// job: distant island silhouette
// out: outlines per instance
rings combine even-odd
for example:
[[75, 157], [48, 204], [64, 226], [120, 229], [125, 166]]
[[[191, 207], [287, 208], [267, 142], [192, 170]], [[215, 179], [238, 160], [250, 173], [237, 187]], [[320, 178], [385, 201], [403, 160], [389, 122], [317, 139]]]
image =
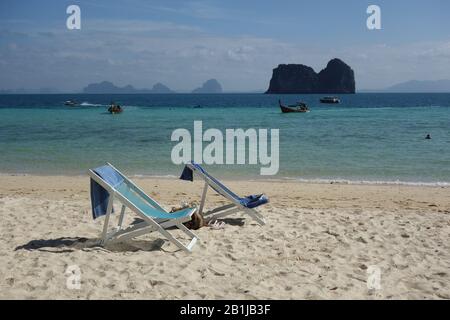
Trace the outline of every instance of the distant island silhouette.
[[[99, 83], [92, 83], [83, 88], [82, 93], [87, 94], [172, 94], [176, 92], [172, 90], [168, 87], [161, 83], [157, 83], [150, 89], [138, 89], [130, 85], [119, 87], [115, 85], [109, 81], [103, 81]], [[193, 90], [192, 93], [223, 93], [223, 89], [219, 82], [215, 79], [211, 79], [204, 82], [202, 86]]]
[[313, 93], [333, 94], [342, 93], [355, 94], [355, 79], [354, 72], [351, 67], [339, 59], [332, 59], [323, 70], [317, 73], [310, 67], [302, 64], [280, 64], [277, 68], [273, 69], [273, 73], [267, 94], [303, 94]]
[[108, 81], [102, 81], [104, 82], [90, 84], [83, 89], [83, 93], [88, 94], [165, 94], [176, 93], [163, 84], [159, 83], [155, 84], [152, 89], [137, 89], [130, 85], [123, 87], [117, 87], [112, 83]]
[[[28, 89], [24, 88], [12, 89], [0, 89], [0, 94], [78, 94], [82, 93], [87, 94], [171, 94], [178, 93], [161, 83], [157, 83], [150, 89], [138, 89], [130, 85], [119, 87], [108, 81], [104, 81], [99, 83], [93, 83], [88, 85], [80, 91], [66, 92], [51, 88]], [[443, 79], [441, 80], [412, 80], [399, 83], [386, 88], [372, 89], [358, 89], [358, 93], [450, 93], [450, 79]], [[302, 88], [302, 92], [297, 92], [298, 87], [294, 87], [293, 91], [288, 87], [284, 87], [282, 92], [276, 92], [280, 89], [272, 85], [273, 77], [271, 81], [271, 88], [265, 93], [311, 93], [316, 91], [313, 85], [317, 79], [317, 75], [312, 68], [302, 65], [279, 65], [276, 72], [285, 72], [285, 76], [291, 74], [294, 80], [291, 79], [292, 84], [296, 86], [295, 78], [303, 77], [306, 79], [301, 82]], [[190, 93], [250, 93], [255, 94], [260, 93], [264, 93], [265, 90], [240, 91], [230, 91], [224, 92], [219, 82], [214, 79], [210, 79], [200, 87]], [[340, 92], [335, 88], [330, 91], [321, 91], [317, 93], [349, 93], [347, 92]], [[309, 75], [314, 81], [307, 81]], [[283, 68], [288, 70], [288, 72], [282, 70]], [[183, 94], [189, 92], [179, 92]]]
[[423, 81], [416, 80], [413, 80], [401, 83], [400, 83], [387, 88], [382, 91], [388, 92], [409, 93], [433, 93], [446, 92], [450, 92], [450, 80], [434, 80], [436, 81], [428, 80], [421, 80]]
[[222, 93], [223, 91], [222, 87], [219, 82], [215, 79], [211, 79], [207, 81], [199, 88], [193, 90], [192, 93]]

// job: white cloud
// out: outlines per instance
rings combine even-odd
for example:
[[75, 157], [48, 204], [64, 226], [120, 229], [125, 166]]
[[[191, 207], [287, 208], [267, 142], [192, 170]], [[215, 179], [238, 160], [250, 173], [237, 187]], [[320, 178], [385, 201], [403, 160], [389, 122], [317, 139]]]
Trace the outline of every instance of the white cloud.
[[[0, 88], [35, 87], [59, 87], [63, 90], [76, 90], [93, 81], [109, 80], [119, 85], [131, 84], [137, 87], [150, 87], [157, 82], [162, 82], [177, 90], [188, 91], [209, 78], [217, 78], [226, 90], [235, 91], [266, 89], [273, 69], [280, 63], [300, 63], [312, 66], [316, 71], [320, 71], [331, 58], [339, 57], [352, 66], [356, 74], [358, 88], [381, 88], [410, 79], [437, 79], [450, 78], [450, 41], [389, 45], [381, 43], [368, 46], [357, 46], [340, 48], [315, 46], [310, 44], [293, 44], [267, 38], [244, 36], [214, 36], [202, 29], [166, 22], [116, 20], [118, 21], [92, 20], [84, 24], [81, 31], [55, 30], [41, 30], [20, 36], [20, 41], [0, 42], [0, 60], [9, 62], [5, 67], [4, 63], [0, 77]], [[9, 39], [14, 39], [10, 31], [4, 31]]]
[[427, 80], [450, 79], [450, 69], [448, 66], [450, 62], [450, 40], [448, 41], [424, 42], [396, 45], [378, 45], [354, 47], [338, 51], [338, 54], [348, 57], [348, 61], [356, 71], [359, 88], [384, 88], [397, 83], [414, 79], [421, 80]]

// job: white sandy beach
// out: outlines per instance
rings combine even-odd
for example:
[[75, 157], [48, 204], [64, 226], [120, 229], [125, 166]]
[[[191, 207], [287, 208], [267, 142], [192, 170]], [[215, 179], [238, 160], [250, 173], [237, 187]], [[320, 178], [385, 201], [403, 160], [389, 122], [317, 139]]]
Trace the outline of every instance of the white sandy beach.
[[[260, 209], [268, 224], [264, 227], [257, 226], [251, 219], [236, 215], [224, 220], [227, 226], [220, 231], [205, 227], [196, 231], [202, 240], [195, 246], [192, 255], [182, 252], [155, 233], [127, 243], [104, 248], [94, 246], [102, 228], [103, 218], [92, 221], [90, 205], [88, 177], [44, 176], [5, 176], [0, 176], [0, 299], [104, 299], [108, 298], [145, 299], [420, 299], [450, 299], [450, 187], [387, 186], [377, 185], [306, 184], [291, 182], [249, 182], [231, 181], [225, 182], [240, 195], [265, 192], [272, 201]], [[199, 200], [202, 185], [173, 179], [143, 179], [134, 179], [143, 189], [169, 209], [183, 201]], [[81, 290], [70, 290], [65, 286], [68, 275], [64, 272], [70, 265], [79, 265], [81, 272]], [[381, 272], [381, 290], [367, 290], [367, 270], [368, 266], [377, 266]], [[224, 199], [210, 192], [207, 209], [223, 203]]]

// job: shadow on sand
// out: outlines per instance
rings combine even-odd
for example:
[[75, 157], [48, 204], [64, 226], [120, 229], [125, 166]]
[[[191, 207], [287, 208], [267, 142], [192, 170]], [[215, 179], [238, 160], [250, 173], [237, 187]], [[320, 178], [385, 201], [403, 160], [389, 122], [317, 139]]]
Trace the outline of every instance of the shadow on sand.
[[162, 247], [165, 241], [162, 239], [158, 239], [153, 241], [135, 240], [130, 240], [126, 242], [120, 243], [107, 244], [105, 247], [101, 246], [98, 238], [91, 239], [80, 237], [60, 237], [62, 238], [50, 239], [45, 239], [33, 240], [23, 245], [16, 247], [15, 251], [21, 250], [34, 251], [38, 251], [54, 253], [66, 253], [78, 250], [86, 251], [99, 250], [110, 252], [126, 252], [149, 251], [155, 251], [162, 250]]
[[222, 218], [217, 220], [222, 221], [229, 225], [236, 226], [243, 226], [245, 223], [245, 219], [243, 218]]
[[[32, 240], [25, 244], [15, 248], [15, 251], [21, 250], [46, 252], [53, 253], [67, 253], [74, 252], [78, 250], [87, 251], [99, 250], [109, 252], [126, 252], [149, 251], [165, 251], [162, 247], [166, 240], [158, 239], [152, 241], [146, 240], [129, 240], [125, 242], [119, 243], [108, 244], [105, 246], [100, 245], [100, 241], [97, 237], [92, 239], [81, 237], [59, 237], [61, 238], [49, 239], [44, 239]], [[233, 226], [244, 226], [244, 218], [225, 218], [219, 220]], [[135, 219], [132, 224], [143, 222], [141, 219]]]

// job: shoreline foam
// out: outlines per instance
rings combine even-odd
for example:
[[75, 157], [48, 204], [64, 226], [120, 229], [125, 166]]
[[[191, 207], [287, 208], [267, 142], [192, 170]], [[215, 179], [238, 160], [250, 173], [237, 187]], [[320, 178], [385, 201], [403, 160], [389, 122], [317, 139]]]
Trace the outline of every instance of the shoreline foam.
[[[224, 181], [274, 182], [289, 182], [307, 184], [331, 184], [356, 185], [405, 186], [432, 187], [450, 187], [450, 182], [442, 181], [413, 181], [391, 180], [363, 180], [351, 179], [329, 178], [309, 178], [287, 177], [278, 177], [270, 178], [261, 176], [256, 178], [254, 177], [231, 176], [233, 177], [223, 177]], [[51, 177], [87, 177], [87, 174], [76, 173], [72, 174], [61, 174], [39, 173], [18, 173], [0, 172], [0, 176], [28, 176]], [[160, 179], [171, 180], [178, 179], [179, 175], [168, 174], [168, 175], [136, 174], [130, 174], [129, 178], [146, 179]]]

